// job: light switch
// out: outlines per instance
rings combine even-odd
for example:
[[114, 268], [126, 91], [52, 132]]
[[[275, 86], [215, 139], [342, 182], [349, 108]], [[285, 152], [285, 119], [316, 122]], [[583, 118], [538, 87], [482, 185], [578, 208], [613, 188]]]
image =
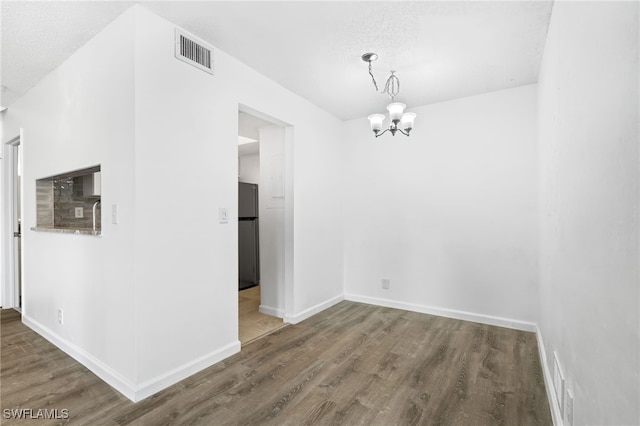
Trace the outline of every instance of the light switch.
[[75, 218], [83, 218], [83, 207], [75, 207]]
[[565, 426], [574, 426], [574, 399], [573, 394], [571, 390], [567, 389], [565, 397], [566, 405], [565, 410]]
[[228, 208], [219, 208], [219, 222], [222, 223], [228, 223], [229, 219], [229, 215]]
[[118, 224], [118, 208], [117, 204], [112, 204], [112, 224]]

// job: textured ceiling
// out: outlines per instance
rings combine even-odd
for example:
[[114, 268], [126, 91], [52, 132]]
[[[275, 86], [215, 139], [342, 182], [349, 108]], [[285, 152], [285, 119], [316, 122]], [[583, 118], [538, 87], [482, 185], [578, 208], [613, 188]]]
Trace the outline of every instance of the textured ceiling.
[[2, 0], [0, 5], [1, 35], [1, 66], [0, 71], [1, 97], [1, 106], [8, 106], [38, 82], [125, 10], [133, 4], [128, 2], [70, 2], [56, 1], [46, 2], [12, 1]]
[[[383, 112], [389, 98], [376, 92], [367, 71], [367, 65], [359, 57], [366, 52], [377, 52], [381, 58], [373, 64], [374, 75], [381, 90], [390, 70], [394, 70], [402, 83], [398, 101], [407, 103], [407, 108], [536, 82], [552, 6], [550, 1], [465, 2], [453, 1], [415, 2], [269, 2], [183, 2], [137, 2], [182, 27], [245, 63], [283, 86], [342, 119], [361, 117], [374, 112]], [[131, 2], [16, 2], [4, 0], [2, 4], [2, 64], [3, 106], [9, 105], [129, 6]]]

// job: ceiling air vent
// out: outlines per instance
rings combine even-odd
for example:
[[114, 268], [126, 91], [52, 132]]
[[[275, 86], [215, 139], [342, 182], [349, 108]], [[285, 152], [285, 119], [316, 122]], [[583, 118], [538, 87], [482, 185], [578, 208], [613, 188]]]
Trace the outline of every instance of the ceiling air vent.
[[205, 43], [190, 35], [176, 28], [175, 33], [175, 54], [176, 58], [192, 65], [208, 73], [213, 74], [213, 67], [212, 48]]

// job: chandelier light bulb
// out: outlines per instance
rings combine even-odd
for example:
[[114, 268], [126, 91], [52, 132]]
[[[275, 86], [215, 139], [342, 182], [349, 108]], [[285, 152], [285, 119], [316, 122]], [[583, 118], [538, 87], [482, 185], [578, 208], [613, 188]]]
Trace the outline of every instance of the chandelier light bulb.
[[377, 133], [378, 132], [382, 129], [383, 122], [385, 117], [383, 114], [373, 114], [368, 117], [371, 126], [371, 130]]
[[404, 113], [402, 116], [401, 120], [401, 124], [403, 129], [408, 132], [413, 128], [414, 122], [416, 115], [415, 113]]
[[395, 103], [392, 103], [387, 106], [387, 110], [389, 111], [390, 118], [392, 122], [396, 123], [400, 121], [406, 106], [405, 104], [397, 102], [393, 102]]

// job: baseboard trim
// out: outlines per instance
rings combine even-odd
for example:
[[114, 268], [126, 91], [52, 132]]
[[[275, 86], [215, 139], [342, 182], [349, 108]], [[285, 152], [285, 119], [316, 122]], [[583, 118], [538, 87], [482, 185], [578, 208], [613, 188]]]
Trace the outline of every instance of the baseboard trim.
[[240, 341], [236, 341], [206, 355], [184, 364], [166, 373], [145, 382], [140, 385], [136, 393], [134, 402], [140, 401], [212, 365], [236, 353], [240, 352], [241, 346]]
[[[138, 402], [240, 351], [241, 345], [239, 341], [233, 342], [209, 354], [187, 363], [151, 380], [142, 383], [139, 387], [81, 348], [56, 334], [51, 330], [23, 313], [22, 318], [23, 323], [86, 367], [117, 391], [133, 402]], [[515, 329], [525, 331], [535, 332], [543, 371], [543, 377], [554, 425], [563, 426], [563, 422], [553, 388], [552, 374], [548, 367], [543, 338], [538, 326], [534, 323], [505, 318], [402, 302], [387, 299], [351, 294], [344, 294], [333, 298], [307, 309], [295, 315], [284, 315], [280, 310], [260, 305], [260, 312], [282, 318], [288, 323], [296, 324], [344, 300], [406, 310]]]
[[52, 330], [27, 316], [23, 314], [22, 319], [24, 324], [43, 337], [67, 354], [86, 367], [102, 380], [133, 402], [138, 402], [234, 354], [240, 351], [240, 342], [236, 341], [224, 347], [209, 354], [187, 363], [151, 380], [145, 382], [137, 386], [91, 354], [74, 344], [56, 334]]
[[344, 300], [344, 295], [340, 295], [323, 302], [294, 315], [284, 315], [284, 321], [292, 324], [296, 324], [326, 309]]
[[86, 367], [100, 378], [127, 398], [135, 402], [136, 400], [136, 387], [134, 383], [128, 380], [97, 358], [71, 342], [59, 336], [50, 329], [28, 316], [23, 314], [22, 319], [23, 323], [37, 333], [67, 354]]
[[274, 316], [280, 318], [284, 318], [285, 314], [284, 315], [284, 310], [271, 307], [264, 305], [259, 305], [259, 312], [267, 315]]
[[536, 332], [537, 328], [535, 323], [512, 319], [469, 312], [409, 303], [388, 299], [365, 296], [353, 294], [345, 294], [345, 300], [405, 310], [456, 319], [509, 328], [523, 331]]
[[564, 423], [561, 414], [559, 406], [553, 386], [553, 375], [548, 366], [544, 341], [539, 327], [536, 324], [536, 334], [538, 346], [543, 373], [543, 377], [553, 422], [554, 426], [563, 426]]

